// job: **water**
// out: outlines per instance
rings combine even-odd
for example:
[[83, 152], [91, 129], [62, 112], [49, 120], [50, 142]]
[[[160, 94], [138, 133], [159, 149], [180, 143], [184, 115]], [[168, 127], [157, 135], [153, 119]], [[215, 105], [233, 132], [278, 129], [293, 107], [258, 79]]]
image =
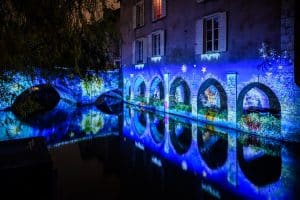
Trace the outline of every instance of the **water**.
[[[123, 115], [106, 115], [93, 106], [77, 108], [69, 107], [61, 103], [55, 110], [45, 116], [29, 122], [20, 122], [11, 112], [2, 112], [0, 116], [1, 131], [0, 140], [15, 139], [40, 136], [45, 137], [54, 167], [45, 178], [36, 180], [35, 175], [25, 178], [27, 187], [16, 184], [17, 191], [22, 195], [36, 195], [38, 199], [126, 199], [130, 198], [151, 199], [158, 198], [213, 199], [296, 199], [299, 187], [300, 157], [297, 153], [297, 144], [287, 144], [265, 138], [239, 133], [235, 131], [174, 116], [152, 112], [134, 106], [124, 105]], [[1, 179], [2, 184], [6, 181]]]

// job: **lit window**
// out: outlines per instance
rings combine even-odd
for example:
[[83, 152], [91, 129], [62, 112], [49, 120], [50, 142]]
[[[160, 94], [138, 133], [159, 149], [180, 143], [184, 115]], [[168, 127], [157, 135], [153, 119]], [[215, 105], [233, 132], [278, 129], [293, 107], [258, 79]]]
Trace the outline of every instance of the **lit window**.
[[144, 25], [144, 1], [141, 1], [139, 2], [134, 6], [133, 11], [133, 24], [134, 28], [136, 28], [140, 27]]
[[159, 19], [165, 16], [166, 16], [166, 0], [152, 0], [152, 21], [158, 20]]
[[221, 12], [223, 13], [217, 13], [213, 15], [207, 16], [201, 19], [196, 22], [196, 45], [195, 50], [196, 54], [208, 54], [218, 52], [222, 52], [227, 50], [227, 23], [226, 12]]

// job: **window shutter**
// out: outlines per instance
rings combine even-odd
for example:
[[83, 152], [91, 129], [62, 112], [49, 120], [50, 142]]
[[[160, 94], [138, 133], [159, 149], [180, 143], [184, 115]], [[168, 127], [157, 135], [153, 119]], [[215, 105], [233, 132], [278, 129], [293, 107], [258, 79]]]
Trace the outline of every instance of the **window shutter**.
[[226, 51], [227, 49], [227, 16], [226, 12], [221, 12], [223, 13], [219, 13], [219, 51]]
[[166, 15], [166, 5], [167, 1], [166, 3], [167, 0], [162, 0], [162, 17], [165, 17]]
[[133, 29], [137, 28], [136, 27], [136, 6], [133, 6], [133, 21], [132, 19], [133, 25]]
[[147, 37], [144, 37], [143, 40], [143, 63], [147, 63], [147, 48], [148, 44], [147, 46], [147, 39], [148, 41]]
[[132, 44], [132, 64], [136, 64], [136, 42], [135, 40]]
[[148, 52], [147, 50], [148, 57], [152, 57], [152, 34], [149, 34], [148, 37], [148, 46], [147, 44], [148, 48]]
[[141, 2], [141, 26], [143, 26], [144, 25], [145, 17], [144, 3], [144, 0]]
[[195, 53], [196, 55], [201, 54], [203, 54], [203, 19], [200, 19], [196, 21], [195, 38]]
[[165, 55], [165, 32], [166, 31], [162, 30], [159, 32], [160, 36], [160, 55], [163, 56]]

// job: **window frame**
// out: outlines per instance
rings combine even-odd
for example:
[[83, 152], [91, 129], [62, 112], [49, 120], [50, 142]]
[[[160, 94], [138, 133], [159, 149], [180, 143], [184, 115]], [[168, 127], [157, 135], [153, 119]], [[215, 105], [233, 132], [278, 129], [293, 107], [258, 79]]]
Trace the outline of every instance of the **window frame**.
[[144, 40], [140, 38], [136, 40], [135, 41], [135, 64], [140, 64], [144, 62], [143, 57], [144, 59]]
[[[198, 55], [210, 55], [208, 54], [220, 55], [221, 52], [226, 52], [228, 49], [228, 24], [227, 19], [228, 19], [226, 10], [225, 12], [217, 12], [210, 15], [204, 16], [201, 18], [196, 20], [195, 27], [195, 54]], [[211, 48], [209, 48], [207, 37], [208, 33], [207, 28], [207, 24], [211, 19], [211, 37], [210, 35], [211, 41]], [[216, 18], [217, 28], [215, 26], [215, 22], [212, 20]], [[215, 47], [215, 43], [217, 43], [217, 47]], [[214, 35], [218, 34], [218, 36], [217, 37]]]
[[144, 0], [141, 0], [135, 4], [133, 8], [133, 27], [134, 29], [143, 27], [145, 24], [145, 7]]
[[[204, 46], [203, 47], [203, 52], [206, 53], [211, 53], [218, 52], [220, 51], [219, 46], [219, 28], [220, 30], [219, 21], [219, 17], [218, 15], [214, 15], [209, 17], [204, 18], [204, 22], [203, 41]], [[208, 31], [208, 22], [212, 23], [211, 24], [211, 29], [210, 27]], [[211, 43], [211, 47], [212, 48], [208, 49], [208, 45], [209, 41]], [[208, 32], [211, 32], [211, 36], [209, 40], [208, 38]], [[214, 26], [216, 26], [215, 22], [215, 18], [217, 22], [217, 27]], [[218, 31], [216, 37], [216, 32], [215, 34], [216, 29]], [[217, 48], [215, 48], [215, 44], [217, 44]]]

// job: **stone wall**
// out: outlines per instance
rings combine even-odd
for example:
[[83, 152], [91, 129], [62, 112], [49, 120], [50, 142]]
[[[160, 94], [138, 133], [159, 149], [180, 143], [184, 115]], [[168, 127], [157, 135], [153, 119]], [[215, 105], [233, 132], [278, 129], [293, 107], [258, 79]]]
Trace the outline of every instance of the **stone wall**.
[[76, 75], [70, 71], [64, 69], [60, 69], [57, 73], [53, 73], [46, 75], [38, 70], [31, 73], [13, 72], [8, 71], [4, 74], [0, 80], [1, 97], [0, 102], [0, 110], [3, 110], [11, 106], [17, 96], [27, 89], [36, 85], [43, 84], [47, 83], [52, 85], [59, 93], [61, 98], [71, 103], [76, 104], [90, 104], [94, 103], [97, 98], [104, 92], [113, 89], [119, 88], [120, 74], [118, 70], [106, 72], [98, 72], [91, 71], [86, 74], [86, 76], [80, 77]]

